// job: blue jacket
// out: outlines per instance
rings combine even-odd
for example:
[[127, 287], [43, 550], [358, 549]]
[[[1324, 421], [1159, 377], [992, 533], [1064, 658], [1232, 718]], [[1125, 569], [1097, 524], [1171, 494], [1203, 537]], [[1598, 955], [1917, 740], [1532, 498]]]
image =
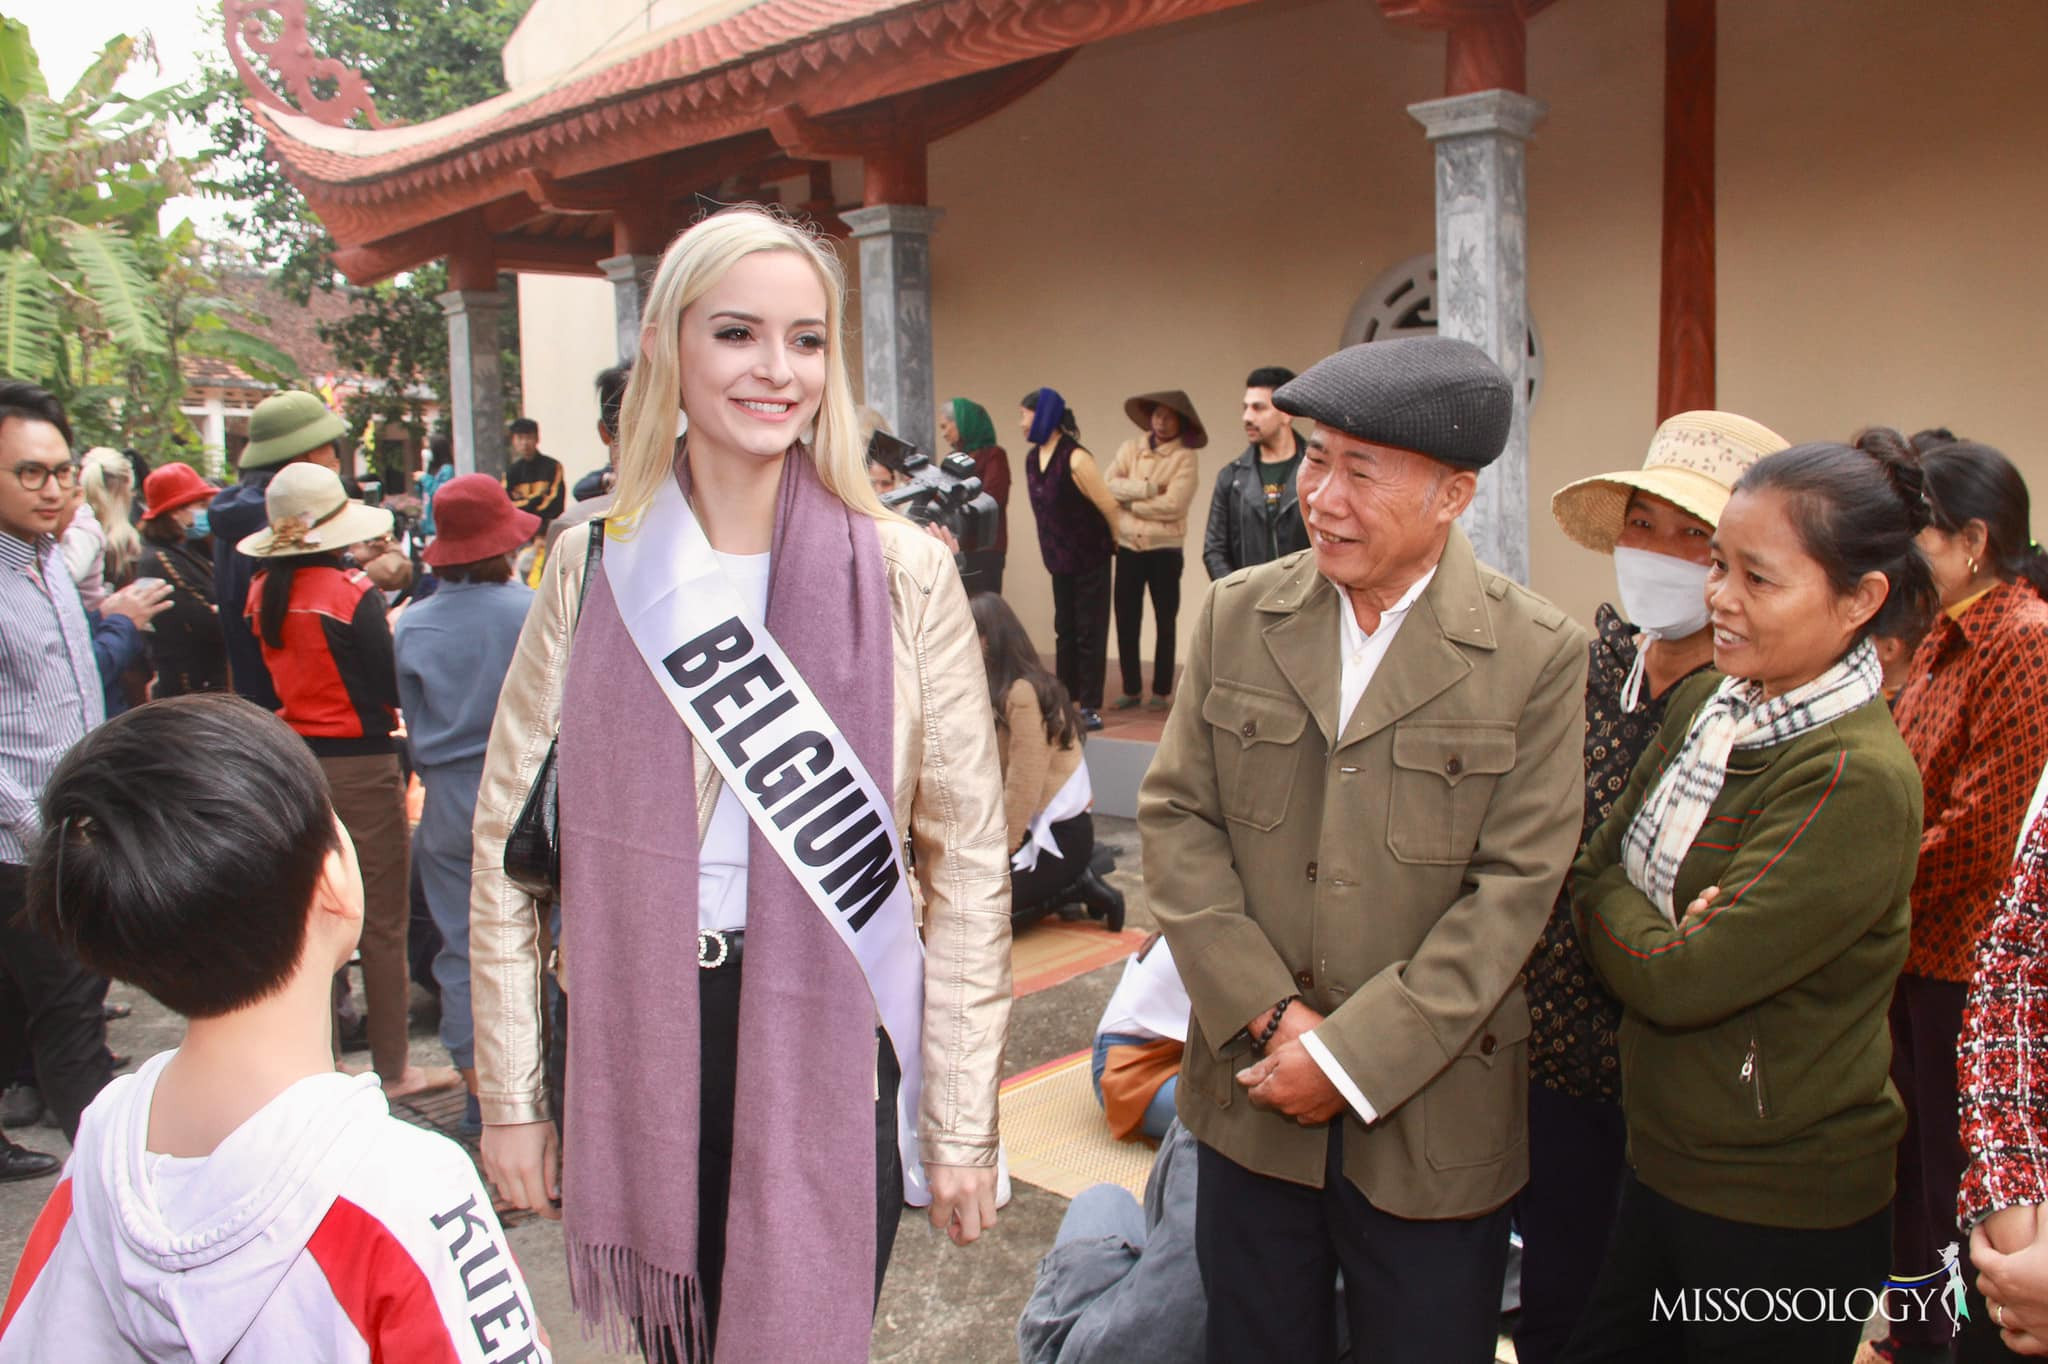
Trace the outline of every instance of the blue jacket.
[[248, 700], [274, 712], [281, 706], [257, 641], [240, 607], [247, 601], [250, 585], [259, 567], [258, 562], [236, 551], [238, 541], [267, 527], [266, 501], [267, 487], [276, 469], [260, 469], [243, 474], [241, 481], [218, 494], [209, 506], [209, 524], [214, 546], [215, 601], [232, 606], [219, 612], [233, 689]]
[[394, 634], [399, 693], [414, 761], [421, 767], [483, 759], [500, 695], [534, 592], [515, 582], [488, 584], [444, 582], [429, 599], [411, 604], [399, 618]]

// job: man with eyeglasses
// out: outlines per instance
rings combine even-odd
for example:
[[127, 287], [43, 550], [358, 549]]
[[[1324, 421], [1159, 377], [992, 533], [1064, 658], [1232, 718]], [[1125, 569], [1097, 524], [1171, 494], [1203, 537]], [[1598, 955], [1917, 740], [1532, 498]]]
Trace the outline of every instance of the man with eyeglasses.
[[[54, 397], [35, 384], [0, 378], [0, 699], [0, 882], [0, 1076], [13, 1076], [31, 1059], [43, 1101], [69, 1139], [75, 1133], [79, 1113], [111, 1078], [102, 1005], [107, 984], [49, 941], [15, 922], [24, 903], [27, 850], [40, 829], [36, 800], [64, 752], [105, 717], [103, 682], [95, 654], [95, 622], [87, 615], [56, 540], [77, 478], [67, 417]], [[167, 591], [136, 585], [108, 596], [101, 605], [108, 631], [127, 636], [159, 612]], [[0, 1139], [0, 1182], [54, 1173], [58, 1161]]]

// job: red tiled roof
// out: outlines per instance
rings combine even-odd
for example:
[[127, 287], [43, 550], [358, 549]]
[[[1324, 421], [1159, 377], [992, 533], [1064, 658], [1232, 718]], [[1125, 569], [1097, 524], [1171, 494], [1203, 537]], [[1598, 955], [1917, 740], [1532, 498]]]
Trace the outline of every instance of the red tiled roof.
[[817, 116], [1131, 32], [1242, 4], [1248, 0], [762, 0], [737, 14], [624, 56], [615, 63], [528, 94], [522, 91], [418, 127], [343, 132], [250, 103], [273, 153], [343, 246], [377, 240], [520, 192], [516, 176], [527, 168], [579, 175], [659, 152], [693, 147], [765, 128], [768, 113], [793, 102]]

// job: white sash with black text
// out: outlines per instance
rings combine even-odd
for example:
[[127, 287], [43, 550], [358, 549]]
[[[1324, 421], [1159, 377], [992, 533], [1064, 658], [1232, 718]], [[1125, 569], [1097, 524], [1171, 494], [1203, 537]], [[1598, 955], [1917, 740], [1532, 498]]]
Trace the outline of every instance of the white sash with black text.
[[667, 699], [764, 837], [858, 961], [900, 1064], [897, 1117], [907, 1203], [923, 1207], [930, 1202], [917, 1144], [924, 960], [891, 807], [831, 717], [768, 631], [745, 623], [737, 594], [722, 573], [709, 541], [676, 483], [666, 480], [632, 537], [607, 545], [604, 568], [624, 625]]

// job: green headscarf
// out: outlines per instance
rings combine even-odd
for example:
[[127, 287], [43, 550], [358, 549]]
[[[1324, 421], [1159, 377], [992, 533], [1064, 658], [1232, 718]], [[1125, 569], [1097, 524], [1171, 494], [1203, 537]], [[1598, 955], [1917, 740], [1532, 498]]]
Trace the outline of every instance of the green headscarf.
[[950, 400], [950, 412], [959, 434], [959, 443], [961, 452], [969, 452], [996, 445], [996, 438], [992, 420], [985, 409], [972, 401], [957, 397]]

